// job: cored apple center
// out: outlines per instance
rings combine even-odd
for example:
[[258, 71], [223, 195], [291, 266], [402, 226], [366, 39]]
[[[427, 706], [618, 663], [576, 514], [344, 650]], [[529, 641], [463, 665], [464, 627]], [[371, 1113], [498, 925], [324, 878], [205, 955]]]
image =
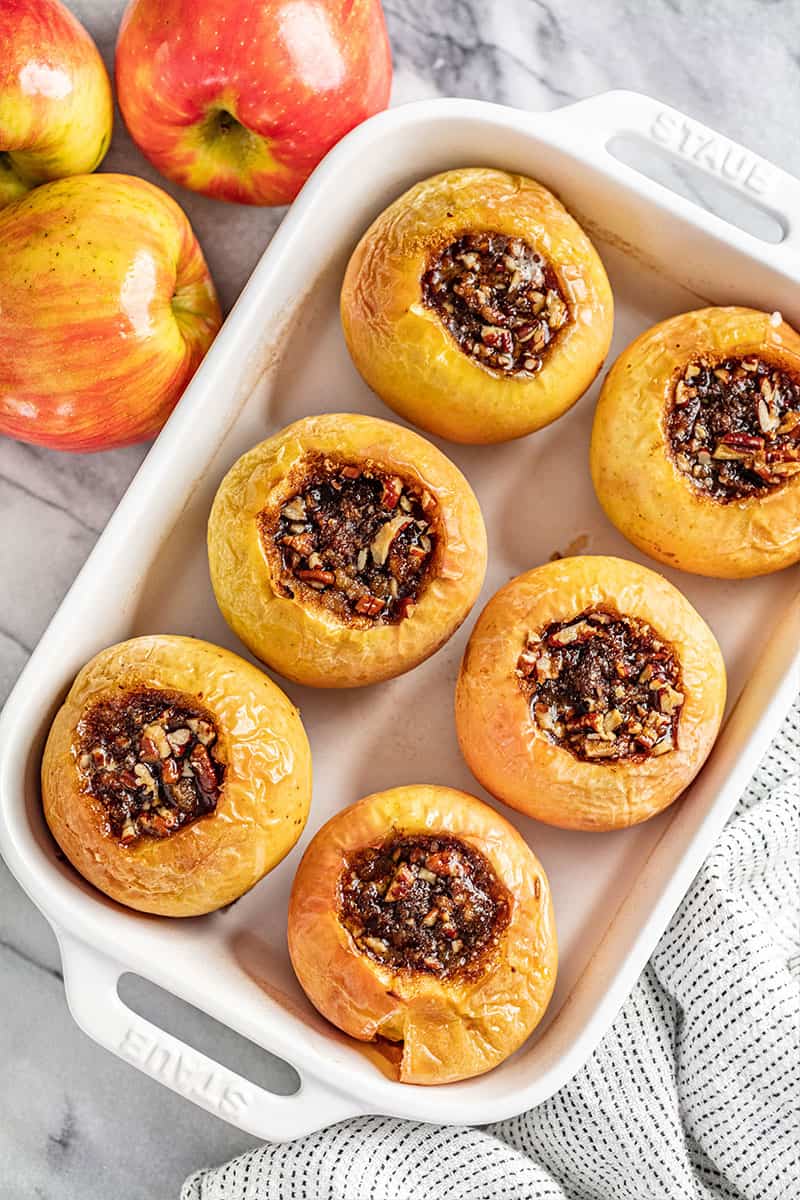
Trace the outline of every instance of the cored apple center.
[[258, 515], [261, 537], [268, 554], [277, 549], [280, 566], [277, 586], [282, 595], [326, 608], [344, 623], [362, 626], [397, 623], [410, 615], [431, 573], [440, 536], [438, 506], [431, 494], [416, 482], [371, 462], [347, 462], [323, 456], [311, 456], [302, 465], [301, 474], [277, 512], [265, 510]]
[[453, 835], [399, 834], [349, 856], [339, 879], [340, 919], [361, 952], [394, 970], [420, 972], [446, 979], [479, 973], [488, 956], [497, 945], [511, 917], [511, 896], [482, 852]]
[[467, 232], [432, 255], [421, 281], [423, 301], [431, 308], [462, 351], [486, 369], [508, 376], [533, 376], [542, 368], [545, 356], [560, 330], [569, 322], [569, 309], [553, 267], [523, 239], [496, 232]]
[[666, 424], [669, 446], [676, 465], [698, 491], [721, 504], [767, 494], [800, 474], [800, 380], [780, 367], [752, 354], [746, 357], [731, 356], [721, 360], [692, 359], [674, 383]]
[[551, 623], [529, 636], [517, 664], [517, 681], [529, 705], [533, 722], [548, 740], [572, 753], [577, 759], [601, 763], [639, 761], [677, 749], [680, 713], [685, 699], [682, 689], [680, 664], [676, 651], [648, 622], [612, 609], [595, 607], [567, 620]]
[[120, 695], [98, 701], [85, 711], [77, 728], [76, 757], [84, 791], [99, 800], [105, 812], [105, 833], [127, 846], [142, 837], [163, 838], [216, 809], [226, 769], [219, 757], [218, 729], [213, 716], [190, 696], [164, 689], [142, 687], [123, 691]]

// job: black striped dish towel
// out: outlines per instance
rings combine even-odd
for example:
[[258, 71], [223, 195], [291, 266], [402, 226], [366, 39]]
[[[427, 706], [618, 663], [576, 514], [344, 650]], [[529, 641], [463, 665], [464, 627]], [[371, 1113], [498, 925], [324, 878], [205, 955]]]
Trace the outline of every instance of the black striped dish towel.
[[440, 1127], [381, 1117], [356, 1118], [290, 1144], [265, 1146], [219, 1168], [197, 1173], [185, 1183], [181, 1200], [800, 1200], [800, 701], [784, 725], [607, 1037], [586, 1065], [556, 1096], [520, 1117], [481, 1129]]

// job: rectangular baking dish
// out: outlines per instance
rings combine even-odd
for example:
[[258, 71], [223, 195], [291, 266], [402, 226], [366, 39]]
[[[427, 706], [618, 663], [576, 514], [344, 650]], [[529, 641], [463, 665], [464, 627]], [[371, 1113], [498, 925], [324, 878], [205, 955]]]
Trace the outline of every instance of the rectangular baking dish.
[[[507, 579], [555, 554], [581, 551], [641, 558], [606, 522], [592, 494], [586, 461], [595, 390], [560, 421], [529, 439], [493, 448], [443, 446], [470, 478], [488, 521], [491, 563], [483, 597], [464, 629], [433, 659], [403, 678], [365, 690], [333, 694], [284, 685], [301, 710], [314, 751], [315, 785], [311, 817], [301, 847], [228, 912], [184, 921], [145, 917], [109, 902], [60, 861], [41, 817], [38, 778], [41, 749], [52, 716], [79, 667], [101, 647], [142, 632], [186, 632], [242, 651], [215, 608], [207, 573], [204, 534], [210, 503], [222, 475], [243, 450], [303, 414], [352, 409], [391, 417], [360, 380], [347, 357], [338, 322], [337, 292], [349, 252], [371, 219], [409, 184], [445, 167], [492, 165], [530, 174], [554, 190], [592, 235], [608, 268], [618, 305], [614, 353], [656, 319], [708, 302], [752, 304], [800, 324], [800, 182], [654, 100], [628, 93], [610, 93], [550, 114], [532, 114], [479, 102], [437, 99], [397, 108], [362, 125], [328, 156], [291, 209], [170, 421], [158, 439], [26, 667], [0, 719], [0, 847], [10, 868], [52, 925], [60, 942], [67, 999], [76, 1021], [97, 1041], [196, 1103], [259, 1137], [282, 1141], [365, 1111], [447, 1123], [486, 1123], [517, 1114], [547, 1098], [579, 1068], [612, 1022], [788, 707], [800, 681], [798, 570], [746, 582], [719, 582], [666, 571], [713, 626], [727, 658], [733, 711], [708, 764], [688, 794], [662, 816], [631, 830], [597, 836], [556, 830], [510, 814], [541, 857], [553, 886], [561, 953], [558, 987], [545, 1020], [522, 1050], [487, 1076], [435, 1089], [404, 1086], [385, 1076], [366, 1049], [342, 1037], [310, 1008], [292, 975], [285, 946], [285, 903], [302, 847], [334, 810], [376, 789], [416, 781], [447, 783], [482, 795], [457, 752], [452, 713], [453, 684], [466, 639], [481, 604]], [[118, 980], [126, 972], [137, 972], [294, 1065], [302, 1082], [290, 1097], [270, 1093], [204, 1056], [133, 1012], [119, 999]], [[725, 181], [778, 219], [784, 236], [777, 246], [740, 231], [619, 162], [606, 147], [617, 135], [637, 136]]]

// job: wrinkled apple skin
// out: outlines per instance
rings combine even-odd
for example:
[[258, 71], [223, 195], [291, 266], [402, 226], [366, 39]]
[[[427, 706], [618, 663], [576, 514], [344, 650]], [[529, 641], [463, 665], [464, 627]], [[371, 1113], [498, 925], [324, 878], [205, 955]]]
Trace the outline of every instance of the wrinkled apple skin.
[[13, 201], [32, 187], [49, 180], [93, 171], [101, 162], [111, 141], [113, 106], [109, 78], [95, 43], [81, 24], [59, 0], [0, 0], [0, 206]]
[[321, 158], [347, 131], [387, 105], [391, 81], [391, 58], [380, 0], [162, 0], [131, 0], [123, 18], [116, 51], [116, 84], [121, 110], [133, 138], [152, 163], [169, 179], [219, 199], [274, 206], [290, 202]]
[[0, 433], [28, 442], [71, 451], [102, 450], [148, 439], [160, 429], [213, 339], [222, 321], [216, 295], [200, 246], [182, 209], [165, 192], [141, 179], [116, 174], [90, 174], [46, 183], [0, 211]]

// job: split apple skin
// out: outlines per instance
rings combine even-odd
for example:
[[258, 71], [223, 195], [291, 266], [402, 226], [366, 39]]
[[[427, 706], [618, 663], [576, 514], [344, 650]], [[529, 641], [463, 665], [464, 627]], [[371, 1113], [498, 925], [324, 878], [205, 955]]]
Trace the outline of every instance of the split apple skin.
[[[518, 831], [487, 805], [467, 793], [443, 786], [416, 785], [399, 787], [371, 795], [335, 815], [315, 836], [305, 853], [295, 877], [289, 906], [288, 941], [293, 968], [308, 998], [323, 1015], [348, 1035], [366, 1043], [381, 1038], [399, 1045], [397, 1078], [405, 1084], [435, 1085], [472, 1077], [491, 1070], [519, 1048], [542, 1019], [555, 985], [558, 957], [556, 930], [549, 885], [543, 867]], [[376, 846], [393, 834], [452, 837], [481, 853], [510, 897], [510, 919], [497, 944], [475, 974], [448, 978], [378, 962], [360, 950], [340, 918], [340, 878], [349, 858], [365, 847]]]
[[223, 5], [216, 0], [132, 0], [123, 17], [116, 52], [116, 87], [121, 110], [132, 137], [154, 166], [172, 181], [218, 199], [258, 205], [289, 204], [323, 155], [345, 134], [362, 121], [387, 106], [391, 82], [391, 57], [380, 0], [234, 0]]
[[200, 247], [184, 212], [166, 193], [144, 180], [127, 175], [97, 174], [72, 177], [40, 186], [0, 212], [0, 434], [63, 451], [98, 451], [141, 441], [157, 434], [208, 348], [222, 321], [214, 287]]
[[[281, 861], [298, 840], [307, 819], [311, 794], [311, 762], [309, 745], [298, 713], [284, 693], [256, 667], [227, 650], [194, 638], [166, 635], [154, 635], [132, 639], [101, 651], [80, 671], [52, 725], [42, 761], [42, 792], [45, 817], [51, 832], [70, 862], [89, 882], [116, 901], [143, 912], [176, 917], [201, 915], [232, 903]], [[225, 774], [216, 810], [163, 838], [142, 837], [132, 845], [122, 845], [104, 828], [105, 816], [101, 802], [85, 790], [78, 768], [80, 723], [93, 704], [121, 697], [140, 687], [164, 689], [200, 703], [216, 723]]]
[[0, 207], [45, 181], [93, 171], [102, 162], [110, 142], [113, 122], [113, 104], [109, 78], [95, 43], [82, 25], [59, 0], [0, 0], [0, 195]]

